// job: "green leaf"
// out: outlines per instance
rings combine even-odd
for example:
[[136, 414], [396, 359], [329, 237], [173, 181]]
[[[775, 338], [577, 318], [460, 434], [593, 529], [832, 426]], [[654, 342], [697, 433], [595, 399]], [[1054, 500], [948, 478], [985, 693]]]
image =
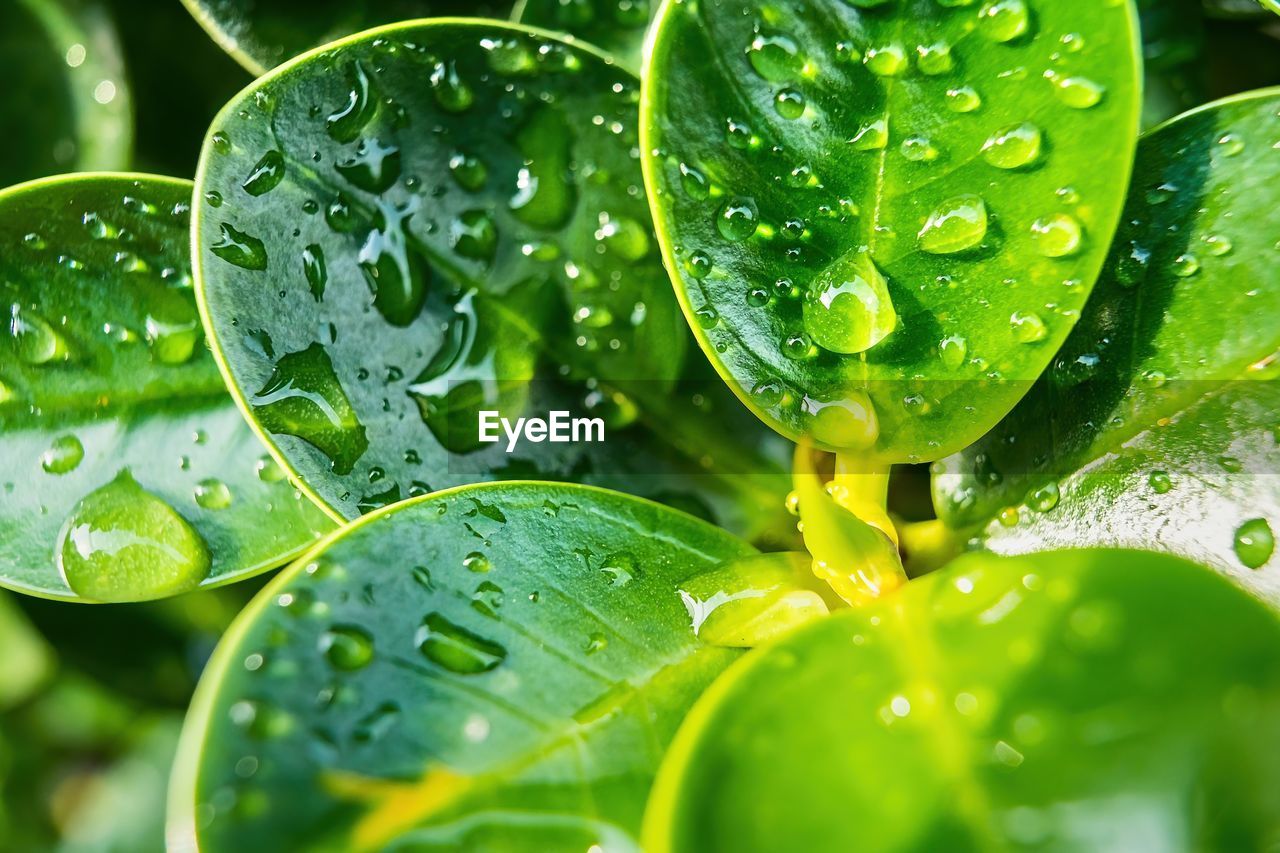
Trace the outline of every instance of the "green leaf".
[[698, 339], [734, 389], [765, 421], [789, 437], [807, 435], [827, 449], [866, 449], [883, 463], [935, 459], [978, 438], [1012, 408], [1067, 335], [1096, 277], [1120, 212], [1137, 124], [1137, 31], [1131, 4], [1097, 0], [1069, 3], [1017, 0], [968, 4], [916, 0], [747, 3], [705, 0], [667, 5], [657, 25], [642, 104], [642, 149], [660, 240]]
[[0, 670], [0, 711], [5, 711], [29, 698], [49, 679], [55, 668], [55, 656], [52, 648], [30, 622], [7, 593], [0, 593], [0, 648], [4, 648], [5, 664]]
[[170, 825], [173, 849], [229, 849], [267, 845], [281, 849], [356, 850], [383, 848], [545, 850], [631, 849], [653, 772], [672, 733], [696, 697], [738, 654], [697, 640], [681, 593], [687, 579], [753, 553], [745, 543], [688, 516], [631, 497], [578, 486], [526, 483], [468, 487], [409, 502], [363, 519], [325, 542], [274, 581], [234, 624], [205, 673], [186, 726], [171, 792]]
[[1280, 628], [1275, 613], [1202, 568], [1168, 556], [1114, 551], [1081, 551], [1013, 559], [971, 554], [873, 607], [842, 612], [748, 657], [709, 690], [691, 712], [664, 760], [645, 819], [645, 849], [654, 853], [672, 851], [1023, 850], [1243, 850], [1263, 847], [1278, 829], [1273, 793], [1280, 782], [1280, 719], [1271, 711], [1280, 701]]
[[187, 247], [192, 184], [148, 176], [98, 175], [44, 180], [0, 192], [0, 296], [6, 333], [0, 340], [0, 426], [5, 446], [0, 476], [0, 585], [43, 597], [108, 601], [142, 600], [227, 582], [279, 566], [332, 526], [325, 517], [292, 489], [241, 418], [204, 346], [191, 288]]
[[[703, 411], [690, 403], [703, 388], [672, 390], [683, 369], [687, 332], [650, 234], [635, 150], [637, 81], [589, 50], [506, 24], [448, 22], [404, 25], [361, 36], [297, 61], [254, 84], [216, 120], [198, 179], [196, 278], [226, 375], [279, 457], [293, 467], [315, 499], [348, 519], [401, 498], [485, 479], [583, 479], [657, 493], [664, 473], [688, 487], [689, 460], [709, 460], [749, 476], [763, 474], [776, 513], [786, 491], [778, 465], [753, 462], [753, 430], [735, 432], [732, 400]], [[479, 444], [478, 412], [539, 416], [556, 409], [602, 417], [608, 425], [604, 444]], [[676, 449], [684, 467], [664, 463], [654, 443]]]
[[622, 67], [639, 74], [642, 63], [645, 39], [651, 19], [656, 15], [661, 4], [658, 0], [518, 0], [512, 19], [522, 23], [572, 35], [608, 51]]
[[295, 0], [181, 0], [185, 6], [216, 42], [256, 77], [284, 61], [316, 47], [376, 26], [411, 19], [457, 15], [491, 17], [509, 4], [471, 0]]
[[132, 138], [132, 111], [120, 46], [112, 23], [100, 3], [69, 0], [11, 0], [0, 5], [0, 79], [5, 80], [5, 94], [0, 111], [0, 130], [4, 138], [4, 155], [0, 160], [0, 187], [70, 170], [118, 169], [128, 165]]
[[1018, 408], [983, 441], [937, 466], [934, 497], [940, 514], [952, 527], [977, 530], [990, 549], [1023, 553], [1080, 542], [1169, 551], [1216, 566], [1272, 600], [1280, 600], [1280, 579], [1273, 570], [1271, 527], [1280, 525], [1280, 455], [1274, 435], [1280, 388], [1274, 380], [1280, 328], [1264, 319], [1280, 313], [1280, 283], [1276, 263], [1280, 215], [1271, 199], [1280, 171], [1274, 147], [1280, 88], [1217, 102], [1149, 133], [1141, 143], [1123, 227], [1085, 315], [1047, 373]]

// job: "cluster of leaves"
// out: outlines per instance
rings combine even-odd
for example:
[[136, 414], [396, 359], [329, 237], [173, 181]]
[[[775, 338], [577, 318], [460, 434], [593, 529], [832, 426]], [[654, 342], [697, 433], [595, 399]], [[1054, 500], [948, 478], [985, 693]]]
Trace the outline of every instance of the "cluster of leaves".
[[[0, 113], [11, 143], [1, 166], [0, 275], [7, 334], [0, 337], [0, 585], [24, 595], [0, 598], [0, 848], [138, 851], [159, 846], [168, 786], [167, 849], [823, 850], [828, 849], [1256, 849], [1280, 832], [1280, 590], [1273, 527], [1280, 524], [1280, 399], [1272, 386], [1280, 344], [1280, 207], [1279, 11], [1272, 0], [667, 0], [523, 0], [515, 8], [444, 0], [174, 0], [143, 21], [124, 0], [17, 0], [0, 8], [0, 64], [13, 84]], [[608, 425], [604, 444], [487, 446], [476, 441], [476, 413], [533, 414], [555, 408], [588, 412]]]

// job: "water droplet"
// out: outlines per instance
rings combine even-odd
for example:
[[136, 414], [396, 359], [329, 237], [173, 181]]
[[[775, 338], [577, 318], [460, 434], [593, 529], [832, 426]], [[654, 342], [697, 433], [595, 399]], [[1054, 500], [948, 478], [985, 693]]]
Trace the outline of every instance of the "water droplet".
[[1020, 343], [1029, 344], [1044, 340], [1048, 334], [1048, 330], [1044, 321], [1038, 314], [1030, 312], [1014, 312], [1010, 319], [1014, 339]]
[[994, 41], [1001, 43], [1009, 42], [1026, 33], [1029, 28], [1030, 16], [1024, 0], [994, 0], [985, 4], [979, 12], [979, 27], [984, 35]]
[[968, 113], [973, 112], [981, 107], [982, 101], [980, 94], [971, 86], [965, 85], [948, 89], [945, 103], [949, 110], [958, 113]]
[[879, 417], [870, 398], [864, 391], [853, 390], [843, 399], [825, 402], [807, 396], [803, 402], [804, 410], [809, 417], [809, 432], [816, 441], [828, 447], [844, 449], [865, 449], [875, 444], [879, 437]]
[[600, 567], [600, 572], [605, 575], [611, 587], [624, 587], [631, 583], [640, 573], [634, 557], [626, 553], [618, 553], [607, 556]]
[[202, 334], [202, 329], [195, 310], [186, 296], [172, 291], [167, 291], [150, 301], [145, 321], [145, 336], [154, 358], [162, 364], [171, 365], [183, 364], [191, 359]]
[[70, 349], [65, 339], [40, 315], [17, 304], [12, 304], [10, 314], [9, 330], [17, 344], [17, 353], [20, 360], [28, 364], [37, 366], [59, 361], [68, 361], [71, 355]]
[[45, 472], [57, 475], [66, 474], [76, 469], [84, 458], [84, 449], [82, 444], [76, 436], [67, 434], [57, 437], [40, 457], [41, 466]]
[[778, 380], [765, 380], [756, 384], [751, 390], [751, 395], [755, 404], [762, 409], [770, 409], [780, 404], [785, 396], [785, 387]]
[[232, 502], [232, 494], [228, 486], [220, 480], [211, 478], [200, 481], [195, 489], [194, 496], [197, 504], [203, 508], [211, 510], [220, 510], [229, 507]]
[[1189, 278], [1198, 274], [1201, 267], [1199, 260], [1193, 253], [1180, 254], [1174, 261], [1173, 268], [1174, 275], [1180, 278]]
[[604, 244], [607, 249], [628, 263], [636, 263], [648, 256], [651, 249], [650, 237], [648, 229], [635, 220], [628, 217], [616, 217], [606, 213], [600, 213], [600, 226], [595, 235], [596, 239]]
[[1003, 129], [989, 137], [982, 149], [984, 158], [990, 165], [1003, 169], [1017, 169], [1034, 163], [1039, 158], [1042, 142], [1042, 133], [1037, 126], [1028, 122], [1024, 122]]
[[906, 52], [900, 44], [887, 44], [881, 46], [869, 48], [864, 54], [863, 63], [873, 74], [883, 77], [895, 77], [903, 73], [908, 65]]
[[228, 223], [221, 223], [221, 238], [209, 248], [214, 255], [229, 263], [247, 270], [262, 271], [267, 269], [268, 261], [267, 251], [262, 241], [239, 230]]
[[782, 352], [785, 357], [794, 361], [806, 359], [812, 356], [814, 348], [812, 340], [807, 333], [799, 333], [790, 335], [784, 339], [782, 346]]
[[505, 660], [508, 651], [500, 645], [460, 626], [438, 613], [432, 613], [426, 616], [418, 633], [417, 644], [424, 655], [433, 662], [451, 672], [461, 675], [475, 675], [491, 671], [496, 668]]
[[377, 102], [371, 93], [371, 81], [363, 66], [358, 62], [352, 64], [347, 71], [351, 87], [348, 96], [348, 102], [343, 108], [329, 115], [326, 120], [326, 129], [331, 138], [340, 143], [349, 143], [355, 141], [377, 112]]
[[1078, 252], [1083, 241], [1083, 234], [1079, 222], [1071, 215], [1059, 213], [1038, 219], [1032, 225], [1032, 239], [1038, 252], [1046, 257], [1053, 258], [1060, 258], [1072, 256]]
[[1233, 157], [1237, 156], [1244, 151], [1246, 143], [1243, 137], [1235, 133], [1227, 133], [1218, 138], [1219, 149], [1225, 157]]
[[1208, 248], [1211, 255], [1217, 257], [1222, 257], [1230, 254], [1234, 247], [1232, 241], [1227, 237], [1220, 235], [1213, 235], [1212, 234], [1202, 236], [1202, 241]]
[[449, 163], [449, 169], [455, 181], [464, 189], [475, 192], [483, 188], [488, 178], [488, 169], [484, 162], [473, 156], [462, 152], [456, 152], [451, 157]]
[[327, 286], [328, 276], [326, 260], [322, 247], [316, 244], [311, 244], [304, 249], [302, 256], [304, 274], [313, 298], [318, 302], [322, 300]]
[[1158, 494], [1166, 494], [1172, 490], [1174, 485], [1170, 475], [1166, 472], [1161, 470], [1151, 471], [1148, 477], [1148, 484], [1153, 491]]
[[1234, 550], [1237, 557], [1244, 566], [1251, 569], [1259, 569], [1271, 559], [1275, 548], [1275, 541], [1272, 529], [1265, 518], [1257, 518], [1246, 522], [1237, 529], [1234, 538]]
[[705, 278], [711, 271], [713, 267], [713, 261], [705, 252], [695, 251], [690, 256], [687, 263], [690, 274], [696, 279], [700, 280]]
[[787, 88], [776, 93], [774, 101], [775, 109], [779, 116], [788, 120], [795, 120], [800, 118], [804, 113], [806, 105], [805, 97], [799, 90], [792, 88]]
[[922, 162], [927, 163], [936, 160], [940, 153], [928, 137], [914, 136], [904, 140], [900, 146], [900, 150], [904, 157], [913, 162]]
[[570, 148], [572, 137], [566, 131], [567, 119], [555, 109], [548, 108], [536, 111], [518, 132], [516, 142], [525, 161], [517, 173], [516, 191], [509, 201], [509, 207], [515, 217], [525, 224], [548, 230], [560, 228], [566, 223], [574, 211], [577, 199], [576, 184], [564, 177], [571, 171], [573, 156]]
[[269, 483], [274, 483], [279, 482], [284, 479], [285, 474], [282, 468], [274, 459], [269, 456], [262, 456], [255, 465], [255, 471], [257, 476], [262, 482]]
[[60, 531], [55, 556], [57, 567], [69, 587], [79, 595], [96, 601], [117, 602], [152, 599], [174, 595], [195, 588], [207, 575], [211, 566], [210, 555], [202, 539], [170, 505], [141, 488], [126, 471], [114, 480], [86, 496], [77, 504]]
[[948, 73], [954, 68], [954, 62], [951, 52], [951, 46], [943, 41], [927, 45], [922, 44], [917, 47], [917, 65], [921, 73], [930, 76], [936, 76]]
[[490, 572], [493, 568], [489, 559], [482, 552], [470, 552], [463, 560], [462, 564], [464, 568], [471, 572], [481, 574]]
[[967, 342], [964, 337], [957, 335], [951, 335], [941, 340], [938, 346], [940, 359], [949, 370], [956, 370], [963, 366], [967, 358]]
[[491, 262], [496, 252], [498, 237], [494, 218], [487, 210], [481, 209], [466, 210], [452, 221], [449, 232], [451, 246], [456, 252], [464, 257], [485, 262]]
[[283, 153], [278, 150], [272, 150], [264, 154], [241, 186], [251, 196], [261, 196], [276, 188], [282, 181], [285, 175], [285, 162]]
[[757, 73], [764, 79], [771, 82], [786, 82], [795, 78], [799, 73], [803, 64], [796, 42], [787, 35], [775, 33], [771, 34], [761, 33], [754, 38], [747, 50], [748, 60]]
[[1050, 71], [1050, 77], [1055, 93], [1060, 101], [1070, 107], [1077, 109], [1090, 109], [1100, 102], [1105, 92], [1104, 87], [1087, 78], [1078, 76], [1062, 77]]
[[1057, 483], [1049, 483], [1035, 490], [1028, 499], [1028, 505], [1034, 512], [1045, 513], [1050, 512], [1058, 506], [1061, 496], [1060, 489]]
[[287, 354], [278, 360], [271, 375], [260, 391], [249, 400], [263, 429], [272, 433], [296, 436], [317, 448], [331, 460], [334, 474], [347, 475], [368, 447], [366, 433], [336, 375], [330, 357], [321, 344], [314, 343], [303, 351]]
[[334, 626], [321, 634], [317, 644], [318, 650], [334, 668], [343, 671], [355, 671], [365, 668], [374, 658], [374, 642], [372, 636], [365, 630], [352, 626]]
[[706, 176], [700, 171], [687, 164], [682, 163], [679, 167], [681, 178], [681, 184], [686, 194], [691, 198], [697, 200], [706, 200], [710, 194], [710, 185]]
[[474, 94], [468, 85], [461, 79], [453, 61], [437, 63], [430, 77], [430, 82], [434, 90], [437, 103], [445, 111], [455, 113], [465, 112], [474, 103]]
[[810, 284], [803, 306], [803, 319], [805, 330], [816, 344], [830, 351], [845, 354], [863, 353], [879, 343], [893, 331], [897, 324], [897, 315], [890, 297], [886, 280], [867, 253], [852, 253], [829, 266]]
[[608, 643], [607, 638], [602, 632], [594, 632], [590, 634], [584, 647], [584, 652], [589, 655], [594, 654], [606, 648]]
[[335, 165], [335, 170], [354, 186], [371, 193], [380, 194], [391, 188], [401, 175], [402, 162], [400, 149], [396, 145], [384, 144], [380, 139], [363, 139], [353, 156]]
[[874, 151], [883, 149], [887, 146], [889, 137], [887, 120], [880, 119], [862, 125], [849, 142], [858, 151]]
[[981, 244], [987, 234], [988, 214], [984, 200], [978, 195], [966, 194], [946, 200], [932, 213], [919, 233], [918, 237], [921, 249], [932, 254], [952, 254], [972, 248]]
[[732, 242], [740, 242], [746, 240], [755, 234], [758, 226], [758, 212], [754, 199], [738, 197], [732, 199], [722, 206], [717, 216], [717, 227], [722, 237]]

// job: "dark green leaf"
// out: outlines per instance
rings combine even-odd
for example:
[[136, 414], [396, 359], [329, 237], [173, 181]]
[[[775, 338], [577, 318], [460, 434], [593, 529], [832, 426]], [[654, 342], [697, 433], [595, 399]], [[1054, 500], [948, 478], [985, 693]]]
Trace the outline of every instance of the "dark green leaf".
[[114, 28], [100, 3], [90, 0], [8, 0], [0, 5], [0, 78], [6, 82], [0, 113], [0, 133], [4, 140], [4, 152], [0, 160], [0, 187], [70, 170], [118, 169], [128, 165], [132, 135], [132, 112], [120, 48]]
[[1118, 218], [1137, 128], [1137, 32], [1131, 4], [1097, 0], [1070, 3], [1018, 0], [974, 4], [911, 0], [764, 2], [705, 1], [667, 4], [657, 27], [642, 106], [646, 175], [667, 260], [701, 343], [740, 395], [769, 423], [788, 436], [809, 435], [828, 449], [866, 449], [885, 462], [934, 459], [974, 441], [1012, 408], [1067, 335], [1094, 282]]
[[310, 49], [379, 25], [420, 18], [462, 15], [485, 17], [504, 14], [511, 4], [481, 0], [181, 0], [193, 16], [224, 49], [254, 75], [261, 75], [271, 68]]
[[[349, 518], [416, 493], [487, 479], [570, 479], [601, 481], [630, 472], [628, 487], [658, 494], [664, 472], [683, 489], [692, 484], [651, 445], [670, 444], [685, 461], [704, 459], [749, 475], [780, 471], [752, 460], [754, 432], [726, 429], [736, 416], [730, 400], [705, 413], [671, 388], [681, 372], [687, 334], [653, 244], [635, 151], [636, 80], [590, 51], [504, 24], [455, 22], [406, 25], [355, 39], [290, 65], [254, 85], [216, 121], [199, 178], [197, 279], [229, 377], [283, 459], [295, 468], [315, 498]], [[490, 445], [478, 443], [478, 412], [544, 416], [553, 408], [607, 419], [606, 443]], [[786, 487], [766, 486], [777, 512]]]
[[218, 850], [265, 846], [292, 850], [431, 849], [572, 850], [631, 849], [653, 772], [668, 740], [694, 699], [738, 654], [697, 640], [681, 592], [685, 580], [752, 553], [744, 543], [695, 519], [631, 497], [575, 486], [525, 483], [480, 485], [442, 493], [367, 517], [329, 540], [274, 581], [234, 625], [206, 671], [185, 729], [173, 790], [170, 830], [175, 849]]
[[1145, 78], [1143, 120], [1144, 127], [1151, 127], [1207, 101], [1208, 77], [1205, 60], [1206, 45], [1205, 28], [1200, 0], [1138, 0], [1142, 36]]
[[1272, 526], [1280, 526], [1280, 455], [1274, 435], [1280, 403], [1274, 360], [1280, 344], [1280, 276], [1277, 272], [1280, 213], [1272, 199], [1280, 173], [1276, 127], [1280, 90], [1267, 90], [1210, 105], [1146, 135], [1141, 144], [1123, 227], [1084, 317], [1048, 372], [1018, 408], [980, 443], [939, 465], [934, 494], [940, 515], [956, 528], [979, 528], [991, 549], [1020, 553], [1082, 542], [1171, 551], [1219, 567], [1273, 600], [1280, 600], [1280, 579], [1271, 567]]
[[620, 65], [636, 73], [640, 72], [645, 38], [651, 18], [656, 14], [661, 4], [659, 0], [518, 0], [513, 17], [519, 22], [573, 35], [609, 52]]
[[0, 294], [6, 334], [0, 340], [0, 419], [6, 449], [0, 467], [0, 585], [43, 597], [119, 601], [155, 598], [204, 585], [216, 585], [281, 565], [333, 524], [292, 489], [241, 418], [205, 348], [191, 288], [188, 254], [191, 183], [162, 178], [101, 175], [50, 179], [0, 193]]
[[873, 607], [838, 614], [748, 658], [720, 680], [694, 708], [665, 758], [646, 817], [645, 848], [649, 853], [734, 851], [1056, 851], [1251, 850], [1264, 848], [1280, 829], [1274, 796], [1280, 779], [1280, 626], [1275, 613], [1203, 568], [1164, 555], [1086, 550], [1013, 559], [972, 554]]

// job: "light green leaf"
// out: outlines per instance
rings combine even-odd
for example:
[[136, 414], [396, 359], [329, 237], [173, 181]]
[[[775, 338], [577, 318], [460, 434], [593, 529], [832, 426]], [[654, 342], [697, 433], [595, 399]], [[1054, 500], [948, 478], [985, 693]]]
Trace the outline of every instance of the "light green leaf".
[[572, 35], [608, 51], [621, 66], [636, 73], [640, 72], [646, 35], [652, 17], [657, 14], [661, 4], [660, 0], [518, 0], [512, 18], [518, 22]]
[[0, 5], [0, 79], [5, 80], [5, 93], [0, 111], [0, 131], [4, 139], [4, 153], [0, 160], [0, 187], [71, 170], [119, 169], [128, 165], [132, 138], [132, 110], [120, 47], [112, 22], [101, 4], [92, 0], [10, 0]]
[[507, 3], [469, 0], [181, 0], [185, 6], [216, 42], [248, 70], [256, 76], [303, 52], [378, 25], [413, 19], [457, 15], [491, 17], [509, 7]]
[[688, 316], [703, 347], [735, 390], [765, 421], [789, 437], [810, 436], [824, 448], [866, 450], [883, 463], [936, 459], [978, 438], [1012, 408], [1065, 339], [1096, 278], [1120, 212], [1137, 126], [1138, 62], [1136, 15], [1129, 2], [1017, 0], [969, 4], [921, 0], [758, 2], [699, 1], [667, 4], [658, 22], [642, 102], [642, 150], [661, 243]]
[[953, 527], [976, 531], [990, 549], [1022, 553], [1083, 542], [1168, 551], [1216, 566], [1271, 600], [1280, 602], [1280, 578], [1274, 571], [1272, 527], [1280, 527], [1280, 455], [1275, 436], [1280, 399], [1274, 361], [1280, 346], [1280, 327], [1266, 319], [1280, 314], [1280, 274], [1277, 266], [1280, 214], [1272, 200], [1280, 171], [1275, 130], [1280, 90], [1272, 89], [1217, 102], [1149, 133], [1141, 143], [1128, 205], [1115, 247], [1083, 319], [1043, 379], [1011, 415], [978, 444], [937, 466], [934, 497], [940, 514]]
[[870, 608], [845, 611], [747, 657], [710, 689], [691, 712], [664, 760], [645, 819], [645, 849], [650, 853], [734, 851], [904, 851], [1052, 850], [1058, 853], [1260, 849], [1280, 830], [1275, 794], [1280, 781], [1280, 626], [1275, 613], [1204, 568], [1161, 554], [1081, 550], [1013, 559], [971, 554]]
[[4, 305], [4, 335], [0, 340], [0, 423], [5, 451], [0, 466], [0, 586], [50, 598], [108, 601], [142, 600], [227, 582], [279, 566], [332, 526], [323, 515], [292, 489], [243, 421], [205, 348], [192, 293], [187, 250], [191, 183], [145, 176], [100, 175], [42, 180], [0, 193], [0, 305]]
[[635, 498], [577, 486], [525, 483], [467, 487], [399, 505], [361, 520], [330, 539], [275, 580], [232, 626], [204, 676], [185, 728], [170, 798], [170, 850], [222, 850], [248, 846], [314, 850], [427, 849], [632, 850], [647, 790], [665, 746], [693, 700], [739, 653], [707, 645], [694, 636], [694, 609], [681, 599], [686, 580], [753, 553], [745, 543], [690, 517]]

